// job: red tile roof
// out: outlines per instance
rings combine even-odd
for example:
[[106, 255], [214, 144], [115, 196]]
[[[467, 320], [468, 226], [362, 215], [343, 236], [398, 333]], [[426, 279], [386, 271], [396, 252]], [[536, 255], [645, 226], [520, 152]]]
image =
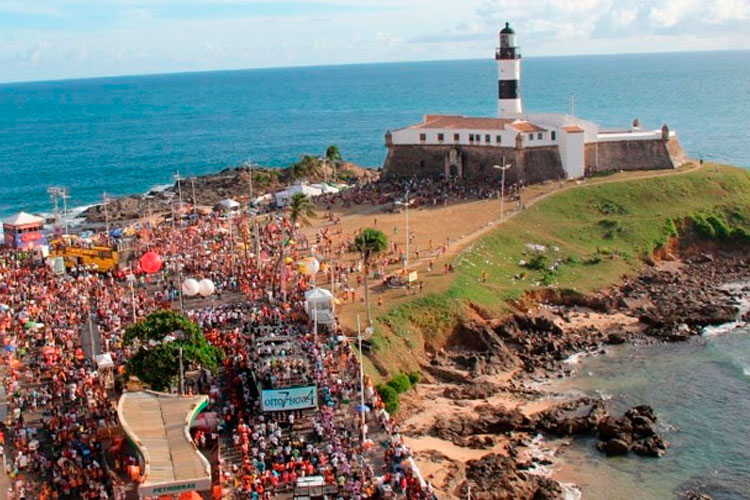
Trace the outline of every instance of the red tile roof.
[[562, 129], [569, 133], [583, 133], [584, 129], [576, 125], [570, 125], [572, 126], [566, 126]]
[[542, 132], [547, 130], [538, 126], [527, 121], [519, 121], [517, 122], [510, 123], [511, 127], [520, 132]]
[[514, 120], [508, 119], [473, 117], [467, 117], [455, 115], [426, 115], [422, 123], [414, 125], [408, 128], [415, 129], [463, 129], [486, 130], [503, 130], [505, 126], [511, 124]]

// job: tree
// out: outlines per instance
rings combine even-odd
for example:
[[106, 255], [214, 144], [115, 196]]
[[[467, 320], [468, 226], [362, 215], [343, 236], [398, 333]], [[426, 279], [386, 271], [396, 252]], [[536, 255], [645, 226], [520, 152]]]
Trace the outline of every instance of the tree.
[[[207, 341], [200, 327], [181, 314], [170, 310], [162, 310], [151, 314], [137, 323], [131, 325], [125, 330], [124, 341], [125, 346], [134, 346], [138, 351], [127, 361], [126, 368], [128, 374], [136, 376], [154, 390], [161, 391], [169, 387], [179, 374], [179, 365], [180, 347], [184, 365], [193, 364], [215, 372], [224, 356], [223, 350], [210, 345]], [[168, 334], [175, 338], [171, 341], [164, 341]]]
[[388, 244], [386, 235], [382, 231], [370, 228], [366, 228], [354, 239], [354, 245], [358, 253], [359, 252], [363, 262], [364, 282], [365, 291], [364, 293], [366, 306], [368, 325], [372, 327], [372, 321], [369, 297], [369, 276], [370, 266], [373, 258], [386, 250]]
[[325, 156], [326, 159], [333, 169], [334, 179], [335, 181], [337, 178], [337, 174], [338, 166], [342, 163], [343, 159], [340, 151], [337, 145], [331, 145], [326, 149]]
[[298, 161], [292, 164], [291, 168], [292, 174], [295, 179], [303, 177], [320, 176], [320, 170], [321, 158], [313, 155], [303, 155]]
[[303, 193], [295, 193], [290, 199], [288, 206], [290, 220], [293, 227], [294, 227], [298, 221], [301, 224], [307, 226], [311, 225], [309, 218], [313, 218], [316, 215], [312, 207], [313, 206], [308, 196]]

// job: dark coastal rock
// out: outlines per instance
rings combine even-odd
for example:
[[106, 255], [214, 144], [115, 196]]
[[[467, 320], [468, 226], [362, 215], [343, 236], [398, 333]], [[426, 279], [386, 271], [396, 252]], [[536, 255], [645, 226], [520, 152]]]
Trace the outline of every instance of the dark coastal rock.
[[476, 415], [460, 414], [448, 419], [439, 420], [428, 430], [428, 434], [437, 437], [454, 442], [460, 445], [464, 443], [464, 439], [476, 435], [492, 435], [503, 434], [514, 431], [527, 431], [533, 428], [531, 420], [516, 409], [510, 410], [500, 407], [488, 405], [476, 407]]
[[623, 332], [613, 332], [608, 334], [605, 342], [610, 345], [617, 345], [624, 344], [627, 340], [626, 334]]
[[635, 443], [632, 447], [632, 451], [638, 455], [652, 457], [660, 457], [666, 454], [669, 447], [669, 442], [657, 435], [652, 435], [646, 439]]
[[536, 474], [530, 474], [521, 469], [525, 466], [518, 463], [512, 459], [498, 454], [491, 453], [477, 460], [472, 460], [466, 463], [466, 481], [460, 488], [464, 495], [470, 485], [472, 497], [481, 500], [558, 500], [562, 498], [563, 491], [561, 485], [555, 481]]
[[622, 434], [620, 437], [606, 441], [601, 441], [597, 444], [597, 448], [609, 457], [626, 455], [630, 450], [631, 443], [627, 434]]

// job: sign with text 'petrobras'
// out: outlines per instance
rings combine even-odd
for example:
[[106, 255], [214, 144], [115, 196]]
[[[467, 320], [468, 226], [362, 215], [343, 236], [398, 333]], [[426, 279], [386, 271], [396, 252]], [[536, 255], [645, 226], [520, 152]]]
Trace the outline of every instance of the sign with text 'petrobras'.
[[262, 391], [262, 409], [264, 412], [277, 411], [286, 411], [313, 408], [317, 408], [317, 386], [306, 386]]

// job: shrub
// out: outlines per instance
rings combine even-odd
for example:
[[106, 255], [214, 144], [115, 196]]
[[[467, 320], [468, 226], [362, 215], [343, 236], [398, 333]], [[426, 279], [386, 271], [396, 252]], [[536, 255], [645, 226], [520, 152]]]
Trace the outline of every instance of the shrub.
[[594, 203], [594, 207], [600, 214], [605, 215], [624, 215], [628, 213], [625, 207], [615, 202], [609, 200], [605, 200], [597, 203]]
[[414, 372], [409, 372], [407, 375], [412, 386], [415, 386], [422, 381], [422, 377], [421, 373], [417, 371], [412, 371]]
[[537, 253], [532, 257], [526, 265], [527, 268], [534, 270], [544, 270], [549, 267], [548, 260], [547, 256], [541, 253]]
[[403, 393], [407, 391], [411, 388], [411, 384], [410, 380], [408, 376], [404, 374], [400, 374], [393, 377], [387, 384], [395, 390], [399, 394]]
[[711, 214], [705, 220], [713, 227], [717, 237], [720, 239], [725, 240], [730, 238], [732, 234], [732, 229], [731, 229], [722, 215]]
[[383, 384], [379, 384], [375, 387], [384, 404], [387, 411], [391, 414], [395, 414], [398, 410], [400, 406], [399, 397], [398, 392], [389, 385]]

